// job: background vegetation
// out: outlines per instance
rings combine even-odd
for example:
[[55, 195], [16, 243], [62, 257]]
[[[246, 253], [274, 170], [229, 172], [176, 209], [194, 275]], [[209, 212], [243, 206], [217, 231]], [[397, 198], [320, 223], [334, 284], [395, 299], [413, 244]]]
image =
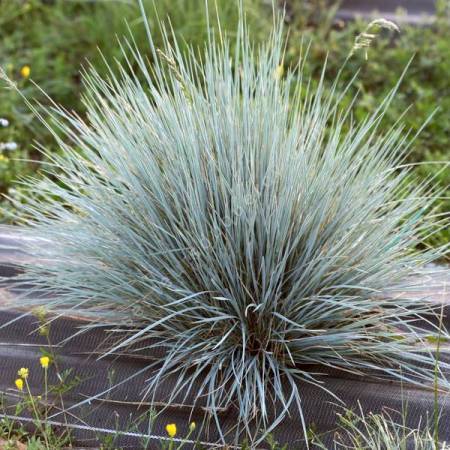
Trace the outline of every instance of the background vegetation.
[[[115, 0], [94, 2], [53, 0], [0, 0], [0, 65], [18, 84], [28, 98], [36, 98], [45, 104], [49, 102], [31, 81], [35, 81], [50, 97], [70, 110], [84, 113], [80, 100], [83, 90], [80, 82], [79, 69], [88, 60], [106, 74], [98, 47], [110, 62], [113, 58], [123, 60], [116, 38], [127, 34], [126, 20], [139, 46], [144, 50], [146, 41], [136, 2]], [[420, 181], [433, 176], [446, 197], [450, 196], [450, 168], [443, 163], [448, 159], [448, 141], [450, 134], [450, 86], [447, 79], [450, 69], [450, 23], [445, 0], [438, 2], [438, 19], [432, 26], [418, 27], [403, 25], [401, 33], [397, 36], [387, 33], [381, 35], [369, 52], [368, 61], [363, 54], [356, 54], [346, 66], [342, 78], [344, 82], [352, 77], [357, 69], [361, 71], [355, 86], [361, 92], [355, 107], [355, 117], [359, 118], [376, 107], [387, 92], [396, 82], [410, 58], [415, 57], [388, 115], [389, 122], [394, 122], [406, 108], [411, 107], [405, 118], [405, 124], [416, 132], [435, 109], [439, 108], [432, 121], [420, 135], [410, 159], [412, 163], [425, 162], [414, 169]], [[310, 41], [309, 57], [306, 62], [306, 71], [316, 79], [328, 52], [328, 66], [327, 81], [332, 82], [353, 45], [355, 36], [365, 28], [367, 22], [360, 20], [345, 24], [335, 19], [335, 9], [328, 7], [325, 0], [314, 1], [312, 8], [308, 2], [300, 0], [288, 4], [286, 18], [289, 34], [285, 65], [295, 62]], [[40, 167], [34, 160], [39, 160], [41, 155], [32, 147], [35, 140], [54, 151], [58, 151], [51, 137], [31, 114], [19, 96], [11, 90], [0, 89], [0, 117], [8, 119], [10, 126], [0, 129], [0, 142], [16, 142], [18, 147], [14, 150], [2, 149], [0, 155], [0, 193], [14, 197], [19, 186], [16, 181], [23, 176], [39, 175]], [[158, 14], [162, 17], [169, 15], [176, 33], [195, 46], [202, 45], [206, 35], [206, 17], [203, 0], [158, 0]], [[265, 0], [245, 0], [245, 6], [255, 40], [264, 38], [271, 23], [271, 9]], [[235, 30], [238, 15], [233, 1], [217, 0], [220, 19], [223, 26], [231, 32]], [[433, 245], [450, 241], [450, 230], [444, 230], [429, 242]], [[9, 201], [4, 199], [1, 221], [11, 221]], [[439, 207], [441, 212], [450, 211], [450, 201], [442, 199]], [[148, 11], [152, 23], [156, 22], [156, 13], [148, 0]], [[213, 24], [215, 14], [213, 10], [209, 15]], [[29, 67], [29, 74], [22, 68]]]

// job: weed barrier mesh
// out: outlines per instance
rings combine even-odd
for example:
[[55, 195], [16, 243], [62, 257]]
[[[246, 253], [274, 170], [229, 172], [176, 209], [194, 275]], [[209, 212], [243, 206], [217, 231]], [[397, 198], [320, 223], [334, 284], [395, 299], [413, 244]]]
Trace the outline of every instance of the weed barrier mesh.
[[[149, 420], [135, 421], [149, 410], [149, 405], [141, 402], [146, 382], [156, 368], [148, 369], [148, 365], [161, 358], [163, 350], [156, 348], [150, 352], [122, 353], [98, 359], [102, 347], [111, 342], [108, 330], [90, 330], [64, 341], [78, 332], [85, 323], [70, 317], [60, 317], [52, 321], [48, 338], [39, 334], [39, 321], [34, 315], [14, 309], [14, 291], [5, 287], [0, 293], [2, 308], [0, 315], [0, 388], [6, 404], [14, 404], [19, 397], [14, 385], [18, 368], [28, 367], [30, 371], [28, 381], [32, 392], [37, 395], [43, 391], [44, 380], [39, 358], [50, 342], [57, 356], [58, 371], [71, 370], [71, 377], [80, 376], [80, 383], [64, 395], [64, 411], [53, 410], [49, 415], [49, 421], [57, 429], [69, 424], [77, 445], [87, 447], [99, 447], [98, 435], [114, 436], [114, 446], [118, 448], [144, 448], [144, 436], [148, 436], [148, 449], [159, 448], [159, 440], [168, 438], [164, 427], [169, 423], [176, 423], [179, 437], [187, 436], [191, 420], [200, 425], [207, 413], [199, 400], [193, 409], [194, 398], [191, 394], [185, 400], [182, 391], [178, 396], [179, 403], [167, 405], [166, 400], [173, 391], [176, 379], [167, 379], [154, 394], [155, 402], [153, 407], [156, 414], [149, 429]], [[365, 413], [389, 412], [406, 410], [406, 425], [412, 428], [425, 423], [435, 409], [435, 393], [432, 386], [427, 388], [382, 381], [327, 371], [323, 372], [322, 380], [328, 389], [344, 402], [339, 403], [320, 388], [309, 385], [299, 386], [307, 424], [320, 434], [324, 433], [324, 441], [331, 450], [333, 431], [336, 426], [336, 414], [342, 411], [342, 406], [359, 409], [359, 404]], [[21, 251], [21, 240], [19, 231], [6, 229], [0, 233], [0, 277], [10, 277], [15, 273], [14, 262], [31, 256]], [[287, 449], [304, 449], [302, 426], [299, 416], [293, 414], [277, 427], [273, 435], [280, 444], [287, 444]], [[424, 293], [443, 305], [445, 314], [450, 306], [450, 294], [447, 288], [450, 281], [450, 271], [446, 270], [437, 275], [431, 275], [423, 279]], [[438, 397], [438, 410], [440, 414], [440, 440], [450, 442], [450, 397], [444, 393]], [[197, 428], [190, 438], [203, 442], [203, 448], [213, 448], [219, 437], [213, 421], [207, 426]], [[237, 412], [231, 408], [219, 413], [223, 429], [232, 430], [237, 420]], [[441, 359], [450, 361], [449, 355], [445, 350], [449, 343], [442, 343]], [[49, 371], [49, 384], [58, 382], [52, 366]], [[32, 426], [27, 415], [21, 414], [20, 418], [25, 425]], [[444, 325], [450, 327], [448, 313], [444, 318]], [[192, 443], [187, 442], [182, 448], [192, 448]], [[436, 343], [430, 343], [430, 352], [435, 348]], [[316, 372], [321, 372], [320, 368], [310, 368]], [[87, 398], [98, 396], [88, 403]]]

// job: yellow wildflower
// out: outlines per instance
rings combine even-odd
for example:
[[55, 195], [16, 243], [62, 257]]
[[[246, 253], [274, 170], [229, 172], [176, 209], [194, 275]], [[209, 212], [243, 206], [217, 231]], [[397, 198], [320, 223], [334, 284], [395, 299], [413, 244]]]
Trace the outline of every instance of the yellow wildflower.
[[21, 378], [26, 379], [28, 377], [29, 373], [29, 369], [27, 368], [21, 368], [18, 372], [18, 374]]
[[192, 432], [194, 431], [196, 427], [196, 423], [194, 421], [190, 423], [189, 427], [189, 431]]
[[166, 430], [169, 436], [170, 437], [172, 438], [176, 436], [177, 430], [176, 424], [172, 423], [173, 424], [167, 424], [166, 426]]
[[50, 361], [50, 358], [47, 356], [44, 356], [40, 357], [40, 363], [42, 367], [42, 368], [47, 369], [49, 365]]
[[23, 389], [24, 383], [22, 379], [20, 378], [19, 378], [15, 380], [15, 384], [18, 390], [22, 391]]
[[30, 66], [26, 65], [25, 65], [21, 68], [20, 73], [23, 78], [27, 78], [29, 77], [31, 73], [31, 69]]

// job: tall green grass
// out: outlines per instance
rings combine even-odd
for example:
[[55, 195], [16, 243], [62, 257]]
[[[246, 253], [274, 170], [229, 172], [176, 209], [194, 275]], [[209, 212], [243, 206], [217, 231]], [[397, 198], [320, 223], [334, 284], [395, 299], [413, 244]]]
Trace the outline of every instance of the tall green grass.
[[[47, 179], [26, 182], [26, 205], [16, 202], [28, 233], [42, 237], [40, 246], [29, 245], [39, 258], [20, 264], [25, 271], [15, 282], [36, 285], [16, 302], [21, 307], [43, 306], [57, 313], [74, 313], [94, 320], [90, 326], [113, 329], [118, 341], [105, 355], [136, 345], [149, 352], [158, 346], [166, 350], [142, 394], [151, 399], [156, 387], [173, 375], [177, 379], [170, 401], [179, 401], [191, 395], [195, 403], [204, 401], [225, 441], [219, 410], [237, 407], [236, 436], [245, 434], [252, 443], [274, 429], [290, 410], [299, 413], [306, 434], [301, 392], [308, 383], [330, 392], [314, 366], [420, 384], [434, 381], [434, 358], [425, 348], [418, 320], [433, 312], [428, 299], [417, 299], [415, 280], [425, 264], [441, 256], [445, 249], [418, 250], [417, 244], [434, 232], [433, 201], [427, 185], [412, 187], [405, 182], [409, 170], [400, 170], [413, 138], [399, 120], [388, 129], [379, 128], [390, 102], [395, 101], [395, 88], [364, 120], [352, 121], [351, 107], [341, 108], [337, 79], [331, 91], [324, 91], [325, 64], [318, 85], [301, 76], [303, 57], [296, 73], [276, 70], [283, 61], [284, 41], [279, 23], [263, 45], [253, 47], [242, 17], [236, 34], [229, 40], [222, 34], [210, 34], [204, 49], [188, 51], [171, 32], [162, 27], [163, 45], [157, 49], [148, 22], [149, 54], [141, 52], [133, 42], [123, 44], [124, 63], [104, 76], [92, 68], [84, 73], [86, 120], [54, 104], [48, 112], [52, 122], [45, 122], [61, 150], [61, 154], [48, 154]], [[443, 387], [448, 387], [444, 377], [439, 377]], [[137, 66], [139, 75], [127, 68]]]
[[[41, 105], [40, 112], [45, 116], [45, 108], [50, 106], [50, 100], [32, 83], [35, 82], [55, 101], [83, 116], [85, 111], [81, 98], [84, 89], [80, 78], [80, 69], [92, 63], [103, 77], [109, 70], [103, 63], [102, 53], [106, 61], [126, 63], [117, 41], [131, 30], [138, 46], [143, 53], [147, 48], [145, 28], [137, 0], [58, 0], [49, 2], [44, 0], [0, 0], [0, 66], [28, 98], [38, 100]], [[0, 191], [1, 199], [0, 222], [12, 222], [15, 210], [5, 196], [14, 197], [20, 188], [19, 180], [26, 176], [39, 176], [41, 155], [34, 147], [36, 140], [45, 146], [48, 152], [57, 153], [58, 149], [51, 135], [40, 124], [16, 93], [7, 89], [0, 81], [0, 117], [9, 120], [9, 128], [0, 128], [0, 143], [15, 142], [16, 146], [0, 147]], [[158, 23], [158, 17], [166, 22], [170, 22], [180, 43], [185, 41], [197, 46], [202, 46], [208, 33], [207, 18], [211, 32], [217, 33], [217, 15], [215, 9], [202, 0], [145, 0], [147, 17], [152, 27], [155, 43], [160, 46], [163, 39]], [[252, 28], [252, 38], [257, 40], [265, 36], [268, 22], [267, 8], [261, 6], [261, 0], [245, 0], [245, 11]], [[238, 12], [234, 1], [224, 0], [215, 0], [222, 28], [235, 32], [238, 21]], [[29, 77], [23, 77], [20, 70], [24, 66], [28, 66], [31, 72]], [[135, 64], [128, 70], [139, 72]]]

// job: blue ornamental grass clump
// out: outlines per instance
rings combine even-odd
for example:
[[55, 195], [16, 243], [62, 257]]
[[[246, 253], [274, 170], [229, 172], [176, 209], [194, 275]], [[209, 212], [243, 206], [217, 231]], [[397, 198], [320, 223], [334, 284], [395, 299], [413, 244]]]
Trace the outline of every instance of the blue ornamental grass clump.
[[[254, 430], [270, 431], [294, 408], [303, 419], [302, 390], [309, 384], [327, 389], [326, 380], [317, 374], [316, 366], [422, 384], [434, 379], [434, 356], [425, 349], [423, 333], [416, 319], [432, 313], [432, 304], [415, 296], [415, 278], [425, 264], [440, 256], [443, 250], [420, 249], [419, 243], [436, 229], [429, 187], [408, 185], [409, 170], [400, 168], [413, 140], [400, 121], [389, 128], [381, 127], [387, 106], [395, 97], [395, 90], [361, 123], [352, 123], [351, 108], [342, 108], [337, 80], [331, 93], [324, 94], [325, 67], [320, 81], [315, 84], [302, 75], [302, 65], [282, 75], [284, 37], [279, 26], [261, 47], [252, 47], [243, 19], [231, 46], [226, 37], [211, 38], [203, 49], [184, 52], [168, 31], [164, 48], [154, 48], [149, 30], [150, 56], [138, 53], [132, 42], [123, 44], [129, 67], [112, 68], [107, 79], [91, 68], [84, 73], [86, 120], [54, 104], [50, 127], [62, 153], [48, 155], [45, 181], [28, 180], [25, 206], [19, 206], [26, 231], [49, 243], [36, 249], [41, 259], [23, 262], [24, 273], [15, 282], [32, 280], [37, 291], [53, 294], [51, 301], [29, 291], [17, 301], [22, 307], [44, 306], [51, 311], [94, 319], [90, 326], [113, 329], [119, 339], [107, 355], [146, 341], [167, 351], [142, 394], [149, 398], [167, 375], [177, 376], [177, 387], [206, 403], [220, 430], [219, 409], [237, 405], [239, 429], [255, 440]], [[138, 76], [128, 69], [139, 66]]]

